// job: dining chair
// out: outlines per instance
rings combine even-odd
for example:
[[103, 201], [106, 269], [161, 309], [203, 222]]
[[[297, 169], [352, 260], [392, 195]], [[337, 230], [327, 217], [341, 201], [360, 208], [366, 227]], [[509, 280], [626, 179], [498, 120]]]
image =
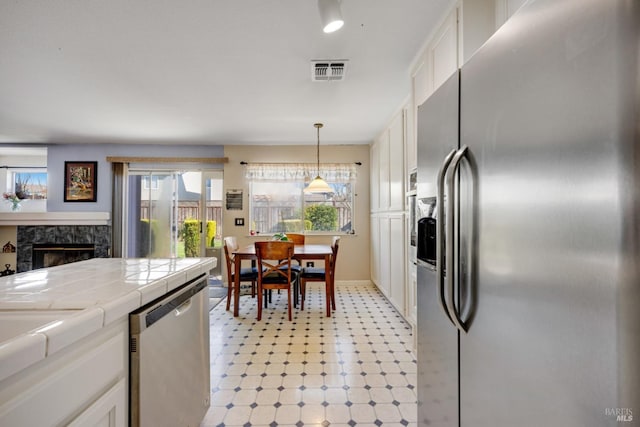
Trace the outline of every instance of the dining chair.
[[287, 233], [286, 234], [287, 239], [297, 245], [304, 244], [305, 244], [305, 234]]
[[[226, 310], [229, 310], [233, 292], [235, 288], [235, 262], [241, 262], [241, 260], [236, 261], [232, 253], [239, 248], [236, 237], [230, 236], [224, 238], [224, 250], [226, 261], [226, 265], [228, 280]], [[257, 268], [253, 267], [240, 268], [240, 277], [239, 283], [246, 282], [251, 282], [251, 295], [253, 299], [256, 294], [256, 284], [258, 277]]]
[[[287, 240], [292, 242], [296, 245], [305, 245], [305, 235], [296, 233], [286, 233]], [[299, 298], [299, 282], [294, 282], [294, 290], [293, 301], [294, 307], [297, 307], [298, 302]], [[295, 273], [299, 275], [302, 271], [302, 266], [299, 260], [295, 260], [295, 262], [291, 267]]]
[[335, 268], [336, 264], [340, 238], [339, 236], [334, 236], [332, 242], [331, 249], [332, 247], [332, 253], [329, 266], [321, 267], [305, 267], [300, 275], [301, 310], [304, 310], [304, 305], [306, 294], [306, 282], [325, 282], [325, 286], [330, 286], [329, 290], [331, 301], [327, 301], [327, 304], [331, 303], [332, 310], [335, 310], [335, 298], [334, 285], [330, 285], [332, 281], [327, 282], [327, 268], [331, 269], [329, 271], [332, 278], [335, 278]]
[[287, 304], [289, 321], [292, 321], [292, 302], [291, 293], [292, 283], [296, 281], [299, 276], [294, 271], [291, 264], [294, 253], [294, 243], [287, 241], [266, 241], [264, 242], [255, 242], [255, 247], [258, 269], [258, 285], [257, 290], [258, 300], [257, 304], [258, 308], [257, 320], [261, 320], [262, 314], [262, 299], [265, 291], [274, 289], [287, 291]]

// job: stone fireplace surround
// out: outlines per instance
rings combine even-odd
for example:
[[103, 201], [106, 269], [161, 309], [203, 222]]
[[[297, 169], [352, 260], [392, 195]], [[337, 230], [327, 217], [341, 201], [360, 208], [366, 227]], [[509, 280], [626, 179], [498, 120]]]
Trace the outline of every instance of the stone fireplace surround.
[[17, 246], [16, 250], [17, 254], [17, 272], [32, 271], [32, 254], [33, 244], [93, 244], [95, 247], [95, 258], [106, 258], [110, 257], [111, 242], [111, 225], [19, 225], [17, 228]]

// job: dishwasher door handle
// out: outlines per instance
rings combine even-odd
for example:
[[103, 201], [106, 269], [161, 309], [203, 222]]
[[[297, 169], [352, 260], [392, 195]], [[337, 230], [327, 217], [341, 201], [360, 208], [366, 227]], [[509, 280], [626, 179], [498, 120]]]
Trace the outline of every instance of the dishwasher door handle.
[[190, 298], [175, 309], [175, 316], [178, 317], [182, 315], [190, 310], [193, 304], [192, 303], [194, 297]]
[[131, 313], [132, 324], [136, 325], [131, 331], [133, 334], [138, 333], [145, 329], [150, 327], [164, 317], [175, 311], [176, 316], [188, 311], [188, 307], [185, 303], [190, 304], [191, 299], [198, 293], [204, 290], [207, 286], [206, 274], [203, 273], [197, 277], [187, 282], [165, 298], [159, 301], [155, 301], [137, 311]]

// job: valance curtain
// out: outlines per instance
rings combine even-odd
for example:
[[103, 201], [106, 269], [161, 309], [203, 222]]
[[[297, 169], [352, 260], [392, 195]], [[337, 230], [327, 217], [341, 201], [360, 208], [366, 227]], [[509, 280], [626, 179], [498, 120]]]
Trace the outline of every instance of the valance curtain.
[[[246, 172], [245, 177], [252, 181], [297, 181], [310, 182], [318, 175], [317, 164], [313, 163], [251, 163], [246, 166]], [[355, 164], [345, 163], [324, 163], [320, 165], [319, 175], [328, 182], [339, 183], [348, 183], [356, 180], [357, 170]]]

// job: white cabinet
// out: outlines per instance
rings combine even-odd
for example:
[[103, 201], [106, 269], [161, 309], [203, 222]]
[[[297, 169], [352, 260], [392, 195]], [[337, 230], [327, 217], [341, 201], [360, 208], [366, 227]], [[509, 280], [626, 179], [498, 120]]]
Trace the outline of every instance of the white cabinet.
[[128, 425], [127, 403], [128, 395], [125, 379], [121, 379], [120, 381], [88, 407], [84, 412], [68, 425], [68, 427], [81, 427], [85, 426], [106, 427], [124, 427]]
[[380, 208], [380, 160], [379, 162], [380, 154], [380, 145], [377, 139], [370, 147], [370, 208], [371, 212], [378, 212]]
[[371, 269], [370, 273], [372, 282], [377, 285], [379, 284], [381, 262], [380, 261], [380, 222], [378, 214], [372, 214], [370, 221], [370, 240], [371, 244], [370, 253], [370, 263]]
[[403, 212], [396, 213], [384, 213], [372, 216], [371, 220], [372, 228], [371, 248], [372, 258], [372, 280], [400, 313], [404, 316], [406, 312], [406, 304], [405, 297], [406, 293], [405, 266], [406, 251], [405, 224], [405, 216]]
[[[416, 122], [412, 110], [411, 106], [413, 102], [411, 101], [405, 105], [403, 112], [405, 119], [405, 161], [406, 169], [405, 173], [408, 174], [417, 169], [417, 145], [416, 130], [415, 126]], [[409, 187], [405, 185], [405, 188], [408, 192]]]
[[527, 0], [495, 0], [495, 28], [496, 30], [508, 20]]
[[388, 228], [387, 245], [389, 249], [389, 259], [388, 263], [389, 273], [389, 290], [388, 297], [394, 306], [404, 315], [406, 315], [405, 294], [406, 283], [405, 272], [406, 259], [405, 252], [405, 242], [404, 213], [397, 213], [388, 215]]
[[387, 211], [398, 211], [403, 210], [405, 197], [404, 190], [404, 179], [405, 175], [404, 170], [404, 138], [405, 134], [404, 115], [403, 110], [393, 118], [388, 130], [389, 140], [389, 150], [388, 154], [389, 164], [388, 178], [389, 194], [389, 202]]
[[404, 297], [405, 293], [404, 267], [405, 259], [404, 213], [405, 193], [405, 115], [403, 109], [391, 119], [391, 122], [371, 146], [371, 215], [370, 219], [371, 235], [371, 279], [400, 312], [404, 315], [405, 305]]
[[390, 200], [390, 170], [391, 164], [389, 156], [390, 139], [389, 138], [389, 131], [385, 130], [379, 138], [377, 144], [379, 148], [378, 156], [379, 168], [379, 210], [384, 211], [389, 210]]
[[446, 18], [429, 45], [427, 49], [428, 61], [431, 65], [430, 75], [431, 79], [431, 94], [457, 70], [459, 65], [458, 58], [458, 9], [454, 9]]
[[379, 223], [380, 236], [379, 249], [379, 271], [378, 286], [383, 293], [388, 297], [390, 296], [390, 287], [392, 266], [391, 261], [390, 229], [389, 216], [385, 214], [380, 216]]
[[371, 146], [370, 150], [371, 172], [371, 212], [382, 212], [402, 210], [404, 205], [404, 160], [405, 132], [404, 111], [400, 111], [393, 119], [388, 128], [384, 130]]
[[103, 328], [97, 333], [51, 355], [32, 366], [7, 378], [0, 383], [0, 425], [9, 426], [107, 425], [111, 427], [128, 425], [128, 317], [121, 321]]

